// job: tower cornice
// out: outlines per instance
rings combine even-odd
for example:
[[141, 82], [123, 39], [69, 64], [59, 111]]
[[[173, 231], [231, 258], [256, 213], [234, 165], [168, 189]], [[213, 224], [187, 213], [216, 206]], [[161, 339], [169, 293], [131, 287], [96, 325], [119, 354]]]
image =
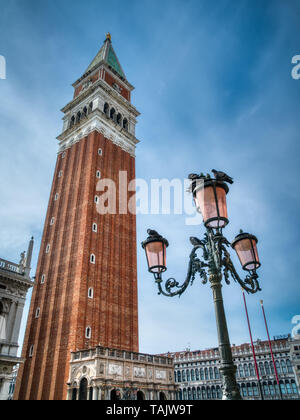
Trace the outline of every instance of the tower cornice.
[[68, 129], [56, 138], [60, 141], [58, 154], [62, 152], [81, 140], [92, 132], [97, 131], [103, 134], [105, 138], [111, 141], [132, 156], [135, 157], [135, 148], [139, 141], [136, 137], [121, 128], [117, 124], [113, 124], [101, 110], [95, 110], [88, 118], [85, 122], [81, 123], [77, 128]]

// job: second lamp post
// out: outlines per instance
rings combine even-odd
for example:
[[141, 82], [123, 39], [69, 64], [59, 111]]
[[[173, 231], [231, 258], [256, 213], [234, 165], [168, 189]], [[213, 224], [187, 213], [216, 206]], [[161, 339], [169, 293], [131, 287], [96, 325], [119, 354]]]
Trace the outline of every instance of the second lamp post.
[[[212, 289], [215, 312], [221, 362], [220, 370], [222, 377], [223, 400], [242, 400], [236, 380], [236, 367], [233, 362], [232, 354], [222, 296], [222, 277], [229, 284], [229, 276], [239, 283], [243, 289], [250, 293], [256, 293], [260, 288], [256, 271], [260, 266], [256, 244], [257, 240], [255, 236], [241, 231], [231, 244], [222, 234], [222, 229], [229, 223], [227, 211], [226, 196], [229, 190], [227, 183], [233, 183], [232, 179], [222, 172], [214, 171], [215, 177], [194, 174], [190, 174], [191, 185], [190, 190], [198, 210], [202, 215], [206, 232], [202, 240], [195, 237], [190, 238], [193, 248], [190, 255], [186, 279], [181, 285], [173, 278], [168, 279], [163, 286], [162, 273], [167, 270], [166, 261], [166, 250], [169, 244], [167, 240], [153, 230], [147, 230], [149, 237], [142, 243], [142, 247], [145, 249], [149, 271], [154, 274], [155, 280], [160, 294], [171, 297], [182, 294], [190, 284], [192, 284], [198, 273], [204, 285], [209, 281]], [[240, 278], [233, 264], [228, 249], [229, 245], [236, 251], [243, 269], [248, 273], [244, 279]], [[202, 260], [197, 255], [197, 251], [202, 251]]]

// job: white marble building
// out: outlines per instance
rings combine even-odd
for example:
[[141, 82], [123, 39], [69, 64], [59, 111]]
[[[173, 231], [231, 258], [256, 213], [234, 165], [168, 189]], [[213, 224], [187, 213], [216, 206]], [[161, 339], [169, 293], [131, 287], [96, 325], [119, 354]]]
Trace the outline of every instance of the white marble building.
[[98, 347], [80, 351], [72, 352], [70, 364], [70, 373], [68, 385], [68, 400], [174, 400], [176, 397], [176, 387], [174, 381], [174, 370], [173, 359], [169, 357], [144, 354], [113, 349], [97, 346]]
[[9, 397], [9, 390], [12, 379], [14, 366], [23, 361], [17, 356], [18, 348], [18, 341], [21, 322], [27, 293], [29, 288], [33, 286], [30, 276], [30, 269], [33, 246], [33, 237], [29, 244], [27, 254], [24, 251], [18, 264], [0, 258], [0, 400], [7, 400]]

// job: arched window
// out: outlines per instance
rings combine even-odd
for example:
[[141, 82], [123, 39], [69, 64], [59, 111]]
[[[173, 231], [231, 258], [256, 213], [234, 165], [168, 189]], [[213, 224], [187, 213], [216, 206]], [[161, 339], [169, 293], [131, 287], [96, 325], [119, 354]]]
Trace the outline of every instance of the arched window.
[[113, 108], [111, 108], [110, 113], [110, 118], [113, 120], [115, 120], [115, 109]]
[[193, 368], [191, 371], [191, 381], [195, 381], [195, 373]]
[[93, 264], [95, 264], [95, 259], [96, 259], [94, 254], [91, 254], [90, 257], [90, 262]]
[[272, 382], [270, 380], [268, 383], [269, 391], [270, 389], [270, 393], [273, 397], [275, 394], [275, 390]]
[[188, 369], [186, 372], [186, 376], [188, 383], [190, 380], [190, 372]]
[[205, 375], [205, 379], [208, 379], [208, 370], [206, 367], [204, 370]]
[[263, 382], [263, 391], [265, 395], [269, 395], [270, 393], [268, 385], [266, 382]]
[[195, 400], [197, 399], [196, 390], [196, 389], [194, 386], [192, 389], [192, 399]]
[[183, 389], [183, 400], [187, 400], [187, 393], [186, 389]]
[[166, 400], [166, 396], [165, 396], [164, 392], [160, 392], [159, 395], [159, 400]]
[[222, 391], [220, 387], [218, 385], [216, 389], [217, 389], [217, 397], [218, 399], [222, 399]]
[[252, 363], [249, 363], [249, 367], [248, 365], [249, 369], [249, 372], [250, 376], [254, 376], [255, 374], [254, 367]]
[[177, 373], [177, 378], [178, 382], [181, 382], [181, 373], [179, 370]]
[[271, 374], [274, 374], [274, 366], [273, 361], [270, 361], [269, 363]]
[[91, 298], [92, 300], [93, 296], [93, 288], [89, 288], [88, 291], [88, 298]]
[[247, 397], [247, 392], [246, 385], [243, 383], [241, 386], [242, 395], [243, 397]]
[[197, 381], [200, 379], [198, 367], [195, 371], [195, 376]]
[[39, 318], [40, 312], [40, 308], [39, 307], [36, 309], [35, 318]]
[[239, 365], [238, 369], [239, 373], [239, 376], [242, 377], [244, 376], [243, 367], [242, 365]]
[[247, 393], [249, 397], [252, 397], [253, 395], [253, 390], [250, 383], [247, 383]]
[[264, 376], [265, 375], [265, 371], [264, 366], [262, 362], [260, 362], [259, 365], [259, 369], [261, 376]]
[[79, 111], [76, 116], [76, 123], [79, 123], [81, 118], [81, 112]]
[[69, 127], [72, 128], [74, 126], [75, 122], [75, 117], [74, 114], [71, 118]]
[[115, 389], [113, 389], [110, 394], [110, 398], [113, 402], [114, 401], [120, 400], [120, 391]]
[[73, 401], [77, 399], [77, 390], [78, 389], [74, 388], [72, 390], [72, 399]]
[[286, 365], [284, 360], [281, 360], [281, 363], [282, 373], [285, 373], [283, 374], [287, 373], [287, 370]]
[[125, 118], [123, 121], [123, 127], [127, 132], [128, 130], [128, 120]]
[[249, 375], [248, 365], [246, 364], [244, 364], [244, 372], [246, 377], [250, 376]]
[[104, 112], [106, 116], [109, 116], [109, 107], [108, 103], [105, 103], [104, 106]]
[[89, 104], [88, 111], [89, 113], [93, 111], [93, 102], [90, 102]]
[[214, 386], [212, 386], [211, 391], [211, 393], [212, 399], [216, 399], [216, 391]]
[[285, 384], [287, 390], [287, 394], [291, 394], [292, 392], [291, 385], [289, 381], [287, 380], [286, 379]]
[[207, 399], [211, 399], [211, 391], [210, 387], [207, 387]]
[[264, 365], [265, 365], [265, 369], [266, 375], [269, 375], [270, 373], [269, 363], [266, 361]]
[[200, 400], [201, 400], [201, 391], [200, 387], [197, 387], [197, 399]]
[[294, 380], [291, 380], [291, 382], [292, 390], [293, 394], [297, 394], [298, 396], [298, 391], [297, 386]]
[[253, 394], [254, 396], [258, 396], [259, 395], [258, 391], [258, 387], [256, 383], [252, 382], [252, 386]]
[[280, 393], [279, 388], [277, 382], [278, 381], [274, 381], [273, 383], [275, 391], [275, 392], [278, 396]]
[[88, 383], [86, 378], [84, 378], [80, 381], [79, 394], [79, 400], [87, 400], [87, 397]]
[[200, 376], [201, 380], [204, 380], [204, 372], [202, 367], [200, 370]]
[[138, 391], [137, 394], [137, 399], [138, 401], [142, 401], [145, 400], [145, 397], [143, 392], [142, 391]]
[[214, 373], [215, 379], [219, 379], [220, 377], [219, 371], [217, 367], [214, 368]]
[[119, 112], [117, 115], [117, 120], [116, 118], [117, 124], [121, 126], [122, 120], [122, 116]]
[[288, 358], [286, 361], [286, 364], [288, 373], [293, 373], [293, 370], [291, 362]]
[[94, 223], [92, 225], [92, 231], [97, 233], [97, 225], [98, 224]]
[[286, 389], [284, 384], [283, 381], [280, 381], [279, 385], [280, 384], [281, 393], [284, 394], [282, 395], [286, 394]]
[[182, 372], [182, 381], [185, 382], [186, 381], [186, 377], [184, 369]]
[[91, 337], [91, 329], [88, 325], [88, 327], [86, 327], [85, 337], [88, 339], [92, 338]]
[[276, 360], [275, 364], [277, 372], [277, 373], [281, 373], [281, 369], [280, 364], [278, 360]]
[[203, 400], [207, 399], [206, 391], [205, 387], [202, 387], [201, 391], [202, 395], [202, 398]]
[[83, 117], [85, 117], [86, 119], [88, 111], [86, 105], [83, 109]]
[[29, 351], [29, 357], [32, 357], [33, 356], [34, 346], [35, 345], [31, 345]]

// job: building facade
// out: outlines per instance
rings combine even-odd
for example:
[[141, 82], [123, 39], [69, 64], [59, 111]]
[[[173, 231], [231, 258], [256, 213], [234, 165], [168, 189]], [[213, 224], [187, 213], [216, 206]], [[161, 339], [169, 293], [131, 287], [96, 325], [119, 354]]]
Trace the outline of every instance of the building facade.
[[[135, 136], [136, 117], [140, 114], [131, 103], [131, 93], [134, 88], [127, 80], [112, 45], [109, 33], [100, 51], [84, 73], [74, 84], [74, 97], [63, 109], [63, 133], [58, 136], [59, 148], [37, 267], [36, 280], [32, 298], [22, 355], [26, 363], [20, 367], [16, 385], [15, 399], [51, 400], [64, 400], [67, 396], [67, 384], [69, 376], [70, 352], [99, 345], [138, 353], [138, 322], [136, 248], [136, 214], [127, 210], [128, 202], [135, 209], [133, 181], [135, 177], [135, 148], [138, 141]], [[103, 207], [103, 197], [107, 191], [101, 183], [106, 179], [111, 192], [114, 187], [115, 196], [108, 195]]]
[[74, 352], [72, 354], [70, 365], [70, 374], [68, 382], [68, 400], [174, 400], [176, 396], [176, 387], [174, 381], [174, 370], [173, 359], [169, 357], [157, 356], [119, 350], [98, 346], [91, 349]]
[[290, 348], [291, 359], [296, 377], [298, 388], [299, 390], [300, 388], [300, 334], [295, 334], [295, 336], [291, 339]]
[[23, 360], [17, 356], [18, 350], [18, 341], [23, 311], [28, 290], [34, 285], [30, 277], [30, 268], [34, 241], [32, 237], [28, 249], [26, 256], [25, 252], [21, 254], [21, 259], [19, 263], [14, 263], [0, 258], [0, 400], [8, 400], [11, 396], [11, 382], [14, 380], [15, 366]]
[[[168, 354], [174, 358], [174, 365], [175, 383], [179, 386], [178, 399], [185, 400], [213, 400], [222, 398], [221, 385], [222, 387], [221, 377], [219, 369], [221, 365], [220, 357], [218, 348], [200, 351], [186, 351]], [[296, 373], [292, 361], [292, 349], [295, 343], [290, 338], [274, 340], [271, 343], [283, 399], [299, 399], [299, 389], [297, 385]], [[254, 362], [251, 345], [247, 343], [239, 346], [232, 346], [233, 360], [237, 367], [237, 380], [243, 399], [253, 400], [261, 399], [257, 377]], [[261, 385], [264, 399], [280, 399], [280, 394], [276, 379], [274, 367], [271, 356], [268, 342], [257, 340], [254, 345], [260, 378]]]

